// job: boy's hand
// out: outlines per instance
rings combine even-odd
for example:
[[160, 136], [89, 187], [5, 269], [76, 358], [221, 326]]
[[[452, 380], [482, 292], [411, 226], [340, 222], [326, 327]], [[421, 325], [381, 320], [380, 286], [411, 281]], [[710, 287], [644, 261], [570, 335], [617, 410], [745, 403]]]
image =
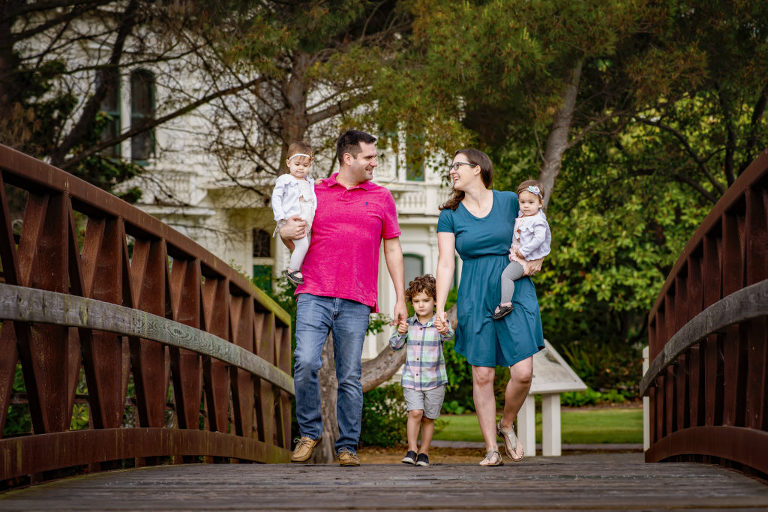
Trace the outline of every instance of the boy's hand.
[[446, 312], [442, 311], [437, 311], [435, 316], [435, 320], [434, 325], [438, 331], [438, 332], [442, 333], [447, 332], [448, 326], [447, 316]]
[[398, 323], [398, 328], [397, 330], [400, 335], [404, 334], [408, 332], [408, 322], [403, 320]]

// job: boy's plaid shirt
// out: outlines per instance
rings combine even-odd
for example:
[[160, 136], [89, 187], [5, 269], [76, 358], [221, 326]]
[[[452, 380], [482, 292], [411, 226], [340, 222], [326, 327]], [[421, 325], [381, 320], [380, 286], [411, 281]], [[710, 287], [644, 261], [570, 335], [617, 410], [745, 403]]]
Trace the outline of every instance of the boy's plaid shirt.
[[419, 322], [415, 314], [407, 320], [409, 327], [408, 332], [401, 335], [396, 331], [389, 341], [391, 347], [395, 350], [402, 349], [407, 340], [406, 361], [401, 382], [403, 387], [422, 391], [436, 388], [448, 382], [442, 347], [443, 342], [451, 339], [455, 335], [453, 330], [449, 325], [449, 332], [442, 336], [434, 326], [434, 315], [424, 326]]

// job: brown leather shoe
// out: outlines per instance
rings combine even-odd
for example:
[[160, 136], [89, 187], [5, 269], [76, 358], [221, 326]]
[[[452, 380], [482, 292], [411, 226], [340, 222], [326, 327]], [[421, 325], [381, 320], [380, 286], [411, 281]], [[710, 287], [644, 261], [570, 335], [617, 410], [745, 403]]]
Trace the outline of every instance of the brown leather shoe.
[[360, 466], [360, 460], [357, 455], [353, 453], [347, 449], [342, 449], [338, 454], [339, 462], [340, 466]]
[[308, 437], [304, 436], [298, 440], [291, 458], [291, 462], [306, 462], [311, 456], [315, 447], [319, 440], [313, 440]]

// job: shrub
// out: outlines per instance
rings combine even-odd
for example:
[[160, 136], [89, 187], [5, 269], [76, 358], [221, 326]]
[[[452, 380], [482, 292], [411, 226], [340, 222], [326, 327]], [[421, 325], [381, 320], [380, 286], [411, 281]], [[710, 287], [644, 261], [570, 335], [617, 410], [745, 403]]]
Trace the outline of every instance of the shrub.
[[638, 385], [642, 371], [641, 347], [623, 346], [606, 346], [595, 340], [578, 340], [556, 348], [561, 353], [572, 368], [584, 381], [586, 385], [593, 389], [603, 392], [614, 391], [624, 399], [629, 398], [637, 398]]
[[446, 407], [446, 403], [451, 403], [456, 402], [456, 407], [461, 407], [467, 410], [474, 411], [474, 405], [472, 391], [472, 371], [470, 366], [464, 357], [454, 351], [455, 338], [443, 344], [443, 350], [445, 359], [448, 382], [446, 386], [446, 394], [443, 409], [446, 413], [452, 413]]
[[594, 405], [598, 403], [601, 393], [588, 388], [587, 390], [575, 392], [565, 392], [560, 395], [561, 403], [562, 405], [572, 407], [577, 407], [589, 405]]
[[365, 393], [362, 416], [361, 445], [368, 446], [375, 446], [390, 447], [402, 444], [407, 437], [406, 429], [407, 409], [401, 386], [397, 384], [391, 384], [376, 388]]
[[603, 392], [598, 391], [588, 388], [588, 390], [576, 392], [566, 392], [561, 394], [561, 404], [565, 406], [576, 407], [601, 404], [622, 403], [626, 402], [628, 398], [634, 397], [630, 392], [628, 396], [617, 390], [611, 390]]
[[441, 412], [445, 414], [452, 414], [459, 415], [469, 411], [467, 408], [459, 404], [458, 400], [451, 400], [450, 402], [446, 401], [443, 403]]

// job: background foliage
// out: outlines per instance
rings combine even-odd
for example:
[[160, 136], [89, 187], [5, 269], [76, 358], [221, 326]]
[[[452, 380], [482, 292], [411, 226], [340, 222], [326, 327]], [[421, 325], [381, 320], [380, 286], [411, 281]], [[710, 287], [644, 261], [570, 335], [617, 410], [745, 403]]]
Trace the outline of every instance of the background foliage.
[[406, 427], [407, 409], [401, 386], [397, 383], [375, 388], [365, 393], [362, 417], [362, 426], [360, 443], [365, 446], [393, 446], [403, 443], [406, 439]]
[[[553, 182], [547, 213], [553, 233], [552, 252], [535, 280], [546, 336], [594, 391], [611, 397], [633, 395], [640, 376], [640, 349], [646, 342], [647, 314], [666, 276], [693, 231], [727, 188], [768, 144], [768, 3], [761, 0], [713, 0], [707, 3], [684, 0], [571, 1], [565, 0], [435, 0], [235, 2], [216, 3], [85, 0], [48, 3], [5, 2], [0, 21], [0, 135], [2, 142], [62, 166], [93, 183], [135, 201], [140, 191], [117, 186], [143, 170], [133, 163], [106, 158], [97, 151], [120, 142], [103, 134], [109, 118], [98, 106], [109, 86], [108, 71], [124, 72], [151, 62], [172, 68], [191, 55], [212, 88], [194, 97], [182, 87], [168, 89], [157, 116], [180, 116], [204, 104], [210, 107], [216, 128], [210, 150], [234, 184], [245, 187], [254, 174], [279, 174], [280, 154], [291, 140], [309, 138], [331, 171], [332, 140], [342, 127], [361, 127], [380, 135], [382, 149], [407, 133], [409, 164], [435, 165], [461, 146], [474, 145], [490, 154], [495, 167], [494, 188], [513, 191], [522, 179], [548, 176]], [[449, 381], [446, 409], [471, 409], [471, 376], [465, 361], [446, 344]], [[79, 45], [108, 49], [90, 63], [67, 59], [68, 52]], [[295, 303], [286, 282], [273, 298], [295, 316]], [[566, 113], [566, 90], [576, 87], [575, 104]], [[90, 21], [104, 24], [104, 32], [82, 30]], [[84, 91], [71, 86], [83, 75], [88, 78]], [[551, 152], [558, 129], [560, 147]], [[496, 373], [499, 387], [506, 369]], [[44, 35], [45, 45], [32, 44]]]

